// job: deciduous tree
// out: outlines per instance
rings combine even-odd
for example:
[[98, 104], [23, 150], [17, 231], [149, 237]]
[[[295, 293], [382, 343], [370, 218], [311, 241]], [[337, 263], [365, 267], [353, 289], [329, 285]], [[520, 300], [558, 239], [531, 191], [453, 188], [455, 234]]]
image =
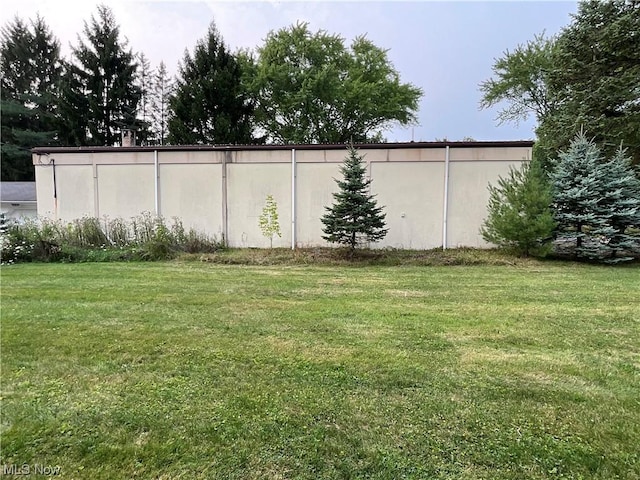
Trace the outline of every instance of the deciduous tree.
[[364, 36], [357, 37], [347, 49], [343, 38], [323, 31], [312, 33], [305, 22], [269, 33], [264, 44], [257, 51], [258, 55], [251, 86], [258, 101], [257, 121], [269, 141], [280, 143], [338, 143], [372, 141], [380, 139], [383, 131], [395, 125], [408, 125], [416, 122], [416, 113], [422, 92], [420, 88], [400, 81], [400, 75], [388, 58], [387, 51], [376, 46]]
[[523, 45], [519, 45], [512, 51], [507, 50], [501, 58], [496, 59], [492, 68], [494, 76], [480, 84], [480, 89], [482, 96], [480, 107], [486, 109], [498, 105], [503, 105], [497, 116], [499, 123], [510, 122], [517, 123], [521, 120], [526, 120], [530, 115], [534, 115], [539, 124], [554, 111], [556, 102], [553, 93], [550, 89], [550, 77], [555, 67], [554, 56], [556, 49], [556, 39], [540, 35]]
[[533, 113], [538, 121], [537, 133], [538, 140], [534, 154], [544, 162], [546, 170], [550, 170], [549, 160], [557, 157], [558, 152], [568, 148], [576, 132], [584, 128], [593, 134], [595, 141], [607, 156], [611, 156], [622, 143], [637, 164], [640, 160], [640, 34], [640, 2], [620, 0], [585, 0], [579, 3], [578, 10], [571, 22], [555, 37], [548, 39], [540, 36], [496, 60], [493, 67], [494, 76], [480, 85], [483, 95], [480, 106], [485, 109], [505, 101], [507, 105], [497, 116], [502, 121], [518, 121]]
[[270, 247], [273, 247], [273, 237], [276, 236], [281, 237], [277, 204], [272, 195], [267, 195], [265, 205], [259, 218], [259, 226], [263, 235], [270, 239]]

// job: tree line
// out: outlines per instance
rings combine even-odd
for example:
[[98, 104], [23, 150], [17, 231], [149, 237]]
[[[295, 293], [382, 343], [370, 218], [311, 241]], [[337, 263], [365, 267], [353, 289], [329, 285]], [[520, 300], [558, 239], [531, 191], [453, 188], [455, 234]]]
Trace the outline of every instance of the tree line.
[[134, 53], [123, 36], [111, 9], [102, 4], [86, 23], [68, 59], [61, 56], [59, 41], [41, 17], [28, 21], [16, 17], [1, 28], [1, 92], [2, 180], [34, 180], [30, 149], [35, 146], [110, 146], [119, 144], [122, 130], [134, 130], [140, 145], [300, 143], [333, 143], [381, 141], [383, 132], [395, 124], [405, 125], [414, 124], [422, 89], [401, 81], [385, 50], [376, 46], [364, 36], [358, 37], [348, 47], [342, 37], [322, 31], [312, 32], [304, 22], [269, 33], [263, 45], [255, 49], [232, 52], [212, 21], [205, 37], [198, 41], [191, 52], [187, 49], [179, 64], [176, 78], [172, 78], [163, 62], [153, 69], [144, 53]]
[[580, 3], [571, 23], [551, 39], [541, 35], [496, 60], [493, 67], [494, 76], [480, 85], [482, 96], [481, 107], [486, 108], [501, 104], [498, 121], [518, 121], [534, 114], [538, 123], [532, 160], [489, 187], [488, 216], [480, 232], [488, 242], [511, 248], [522, 255], [545, 255], [551, 252], [583, 260], [615, 263], [640, 257], [640, 176], [637, 167], [640, 162], [640, 2], [625, 0], [588, 0]]
[[640, 162], [640, 2], [632, 0], [584, 0], [579, 3], [577, 12], [559, 34], [549, 37], [542, 34], [496, 59], [493, 66], [493, 77], [480, 84], [481, 108], [502, 107], [498, 114], [498, 122], [517, 122], [533, 115], [537, 120], [535, 156], [546, 170], [550, 168], [559, 151], [568, 149], [576, 134], [583, 131], [608, 155], [613, 155], [620, 146], [626, 148], [636, 164]]

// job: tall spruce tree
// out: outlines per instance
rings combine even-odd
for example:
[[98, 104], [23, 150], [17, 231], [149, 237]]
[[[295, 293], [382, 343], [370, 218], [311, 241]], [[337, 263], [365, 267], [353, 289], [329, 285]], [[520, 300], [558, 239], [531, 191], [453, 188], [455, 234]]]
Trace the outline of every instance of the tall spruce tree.
[[[111, 10], [106, 5], [99, 5], [97, 16], [92, 16], [90, 22], [85, 22], [83, 31], [85, 39], [79, 38], [79, 45], [72, 49], [74, 61], [67, 69], [62, 102], [67, 115], [79, 115], [60, 119], [66, 124], [66, 130], [73, 132], [67, 136], [84, 144], [109, 146], [119, 143], [121, 130], [137, 127], [136, 112], [141, 93], [136, 81], [137, 64], [133, 53], [127, 46], [127, 42], [120, 39], [119, 27]], [[75, 132], [74, 129], [86, 126], [86, 132]]]
[[31, 161], [30, 148], [37, 146], [47, 146], [57, 144], [57, 135], [55, 124], [55, 107], [61, 70], [59, 42], [55, 38], [42, 18], [38, 16], [28, 25], [18, 17], [3, 27], [0, 54], [1, 83], [0, 87], [1, 131], [2, 142], [1, 151], [2, 159], [1, 176], [4, 181], [27, 181], [34, 180], [34, 171]]
[[385, 214], [382, 207], [377, 206], [376, 197], [369, 192], [371, 180], [365, 177], [366, 167], [362, 157], [352, 145], [348, 146], [348, 155], [340, 169], [344, 180], [336, 180], [339, 191], [333, 194], [334, 202], [331, 207], [325, 207], [327, 212], [321, 219], [324, 226], [322, 238], [331, 243], [347, 245], [350, 249], [351, 255], [358, 245], [367, 242], [375, 242], [384, 238], [389, 230], [385, 228]]
[[489, 185], [490, 198], [488, 204], [488, 216], [481, 229], [481, 234], [486, 241], [498, 245], [511, 248], [521, 255], [545, 256], [551, 249], [550, 242], [555, 225], [551, 208], [552, 197], [550, 185], [539, 163], [534, 161], [525, 163], [518, 169], [511, 169], [507, 178], [499, 177], [497, 185]]
[[173, 93], [173, 82], [167, 71], [165, 63], [161, 61], [152, 78], [152, 89], [150, 98], [151, 138], [151, 143], [157, 145], [163, 145], [166, 143], [168, 134], [168, 126], [170, 99]]
[[140, 99], [138, 103], [136, 128], [137, 132], [137, 138], [140, 145], [147, 145], [152, 134], [150, 130], [152, 122], [151, 111], [151, 101], [153, 93], [153, 85], [154, 73], [151, 68], [149, 61], [144, 53], [139, 53], [137, 56], [138, 66], [136, 83], [140, 93]]
[[629, 229], [638, 225], [638, 213], [640, 209], [638, 181], [630, 166], [629, 160], [620, 152], [607, 162], [600, 149], [581, 132], [574, 140], [567, 151], [560, 154], [551, 178], [553, 189], [555, 216], [558, 226], [557, 231], [559, 241], [573, 244], [576, 257], [591, 260], [605, 260], [611, 262], [627, 260], [632, 257], [619, 254], [638, 246], [638, 236], [633, 236]]
[[186, 50], [180, 66], [174, 95], [171, 99], [171, 115], [169, 121], [169, 142], [173, 144], [247, 144], [252, 142], [252, 122], [253, 108], [248, 95], [243, 86], [241, 67], [234, 55], [230, 53], [213, 21], [205, 38], [197, 42], [192, 56]]
[[603, 176], [604, 190], [603, 196], [598, 205], [600, 212], [607, 216], [609, 225], [613, 230], [608, 240], [607, 246], [610, 250], [608, 261], [613, 262], [630, 259], [625, 253], [640, 250], [640, 205], [640, 179], [632, 167], [631, 158], [626, 155], [626, 151], [620, 147], [610, 160], [603, 165], [605, 175]]
[[61, 76], [60, 87], [60, 94], [57, 107], [57, 126], [60, 144], [68, 146], [80, 146], [89, 144], [88, 138], [89, 108], [89, 102], [82, 72], [77, 66], [72, 63], [65, 61], [63, 64], [63, 72]]

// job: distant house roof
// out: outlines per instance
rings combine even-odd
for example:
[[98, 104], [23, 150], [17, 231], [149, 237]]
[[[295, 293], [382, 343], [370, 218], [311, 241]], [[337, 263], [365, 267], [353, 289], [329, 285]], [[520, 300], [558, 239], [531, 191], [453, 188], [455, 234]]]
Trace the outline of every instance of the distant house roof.
[[26, 202], [34, 202], [37, 200], [36, 195], [36, 182], [0, 182], [0, 198], [1, 202], [15, 203]]

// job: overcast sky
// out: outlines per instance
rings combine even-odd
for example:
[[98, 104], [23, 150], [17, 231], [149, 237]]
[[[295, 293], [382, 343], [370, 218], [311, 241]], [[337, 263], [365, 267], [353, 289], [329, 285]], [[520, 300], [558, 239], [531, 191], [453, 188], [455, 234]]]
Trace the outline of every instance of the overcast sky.
[[[439, 2], [359, 1], [298, 2], [280, 1], [160, 1], [109, 0], [103, 2], [111, 7], [124, 35], [135, 52], [144, 52], [154, 67], [162, 60], [173, 73], [186, 48], [192, 50], [197, 40], [204, 37], [211, 21], [215, 21], [225, 41], [232, 48], [254, 48], [261, 45], [268, 32], [302, 21], [308, 22], [312, 31], [321, 29], [342, 35], [348, 42], [363, 33], [378, 46], [389, 50], [389, 57], [405, 82], [411, 82], [425, 91], [420, 104], [419, 124], [413, 128], [397, 128], [384, 134], [389, 141], [429, 141], [444, 137], [456, 141], [468, 136], [480, 140], [513, 140], [533, 138], [533, 119], [516, 126], [512, 124], [496, 125], [496, 110], [480, 111], [478, 84], [490, 77], [494, 59], [543, 32], [553, 35], [572, 20], [569, 15], [577, 11], [577, 2], [553, 1], [445, 1]], [[92, 0], [3, 0], [0, 16], [3, 25], [15, 15], [29, 20], [39, 12], [62, 43], [63, 56], [69, 56], [70, 44], [77, 45], [77, 36], [100, 2]]]

